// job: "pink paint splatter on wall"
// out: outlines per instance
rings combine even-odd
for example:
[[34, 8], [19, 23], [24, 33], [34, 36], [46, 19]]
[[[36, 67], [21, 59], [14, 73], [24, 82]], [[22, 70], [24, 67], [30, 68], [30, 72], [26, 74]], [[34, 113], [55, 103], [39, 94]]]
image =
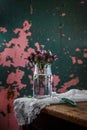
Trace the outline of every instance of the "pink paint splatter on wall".
[[83, 61], [80, 59], [78, 59], [77, 62], [79, 64], [83, 64]]
[[57, 89], [57, 85], [59, 84], [60, 80], [59, 76], [55, 75], [53, 75], [53, 91], [56, 91]]
[[[8, 88], [3, 89], [2, 83], [0, 80], [0, 109], [2, 112], [2, 109], [5, 114], [6, 112], [6, 117], [2, 117], [4, 116], [0, 115], [0, 122], [2, 123], [3, 129], [7, 129], [9, 127], [8, 124], [8, 119], [9, 121], [10, 128], [14, 126], [15, 123], [15, 130], [17, 128], [15, 122], [14, 124], [11, 123], [15, 121], [15, 118], [13, 118], [14, 112], [12, 115], [13, 109], [13, 100], [19, 96], [20, 96], [20, 94], [18, 90], [22, 89], [26, 87], [26, 84], [24, 84], [23, 85], [22, 80], [25, 74], [24, 70], [21, 70], [20, 67], [25, 68], [25, 66], [28, 70], [29, 72], [29, 69], [27, 65], [28, 63], [27, 58], [31, 52], [34, 52], [34, 49], [32, 48], [28, 48], [29, 44], [28, 36], [29, 37], [31, 37], [32, 34], [31, 33], [29, 30], [30, 30], [31, 25], [28, 21], [24, 21], [23, 26], [22, 28], [17, 28], [14, 30], [13, 31], [16, 37], [12, 38], [10, 41], [6, 42], [6, 39], [2, 45], [0, 47], [5, 46], [4, 50], [1, 52], [0, 53], [0, 64], [3, 68], [5, 67], [9, 68], [13, 67], [15, 69], [13, 70], [12, 68], [11, 72], [8, 68], [7, 71], [7, 77], [6, 81], [7, 85]], [[9, 86], [14, 87], [13, 89], [14, 95], [13, 99], [9, 99], [11, 98], [9, 94], [8, 96], [6, 95], [11, 93], [9, 91], [8, 93]], [[0, 27], [0, 32], [5, 33], [7, 32], [6, 28]], [[12, 118], [12, 121], [11, 122], [8, 118], [8, 114], [11, 120]], [[0, 128], [1, 130], [1, 125]], [[26, 52], [25, 50], [26, 48]], [[5, 121], [5, 125], [4, 123]]]
[[76, 48], [75, 51], [77, 52], [81, 51], [80, 48]]
[[77, 56], [75, 56], [70, 56], [71, 59], [73, 64], [83, 64], [82, 56], [81, 59], [78, 57], [79, 54], [83, 53], [83, 57], [86, 58], [87, 58], [87, 49], [85, 47], [82, 51], [80, 48], [76, 48], [75, 50], [77, 54]]
[[74, 56], [70, 56], [71, 59], [73, 64], [77, 63], [76, 62], [76, 57]]
[[84, 50], [83, 57], [86, 58], [87, 58], [87, 49], [85, 48]]
[[70, 74], [69, 76], [70, 78], [74, 77], [74, 74]]
[[84, 52], [83, 57], [86, 58], [87, 58], [87, 53]]
[[[26, 20], [25, 22], [24, 20], [23, 27], [21, 28], [17, 28], [13, 30], [14, 34], [15, 34], [16, 38], [12, 38], [11, 40], [7, 42], [5, 40], [5, 46], [4, 51], [0, 52], [0, 64], [2, 67], [6, 67], [4, 66], [11, 68], [9, 67], [13, 66], [15, 70], [15, 72], [11, 72], [7, 70], [7, 74], [8, 74], [6, 81], [7, 84], [9, 85], [9, 84], [17, 88], [21, 89], [27, 87], [25, 86], [27, 85], [22, 83], [23, 76], [24, 78], [25, 73], [24, 71], [19, 69], [19, 67], [25, 68], [26, 66], [27, 68], [28, 72], [30, 68], [28, 66], [28, 61], [27, 59], [29, 55], [33, 52], [35, 52], [35, 49], [34, 49], [30, 47], [27, 46], [29, 46], [29, 42], [28, 37], [31, 37], [32, 33], [29, 31], [32, 25]], [[40, 50], [40, 48], [44, 48], [44, 45], [39, 45], [38, 41], [37, 43], [36, 41], [35, 46], [38, 49], [36, 50]], [[2, 27], [1, 26], [0, 31], [4, 32], [8, 31], [4, 28]], [[28, 77], [30, 80], [29, 79], [31, 85], [33, 81], [31, 80], [30, 73]], [[33, 67], [29, 62], [29, 65], [31, 66], [31, 70], [33, 73]], [[26, 48], [26, 52], [25, 50]]]
[[[23, 28], [17, 28], [13, 31], [15, 35], [17, 34], [16, 38], [12, 38], [7, 44], [6, 42], [6, 47], [3, 52], [0, 53], [0, 66], [1, 64], [4, 68], [4, 66], [11, 67], [11, 66], [15, 67], [15, 68], [16, 72], [14, 73], [15, 72], [8, 73], [7, 80], [6, 79], [7, 84], [12, 84], [16, 83], [16, 84], [20, 89], [24, 87], [25, 87], [27, 86], [21, 83], [21, 79], [22, 79], [25, 73], [22, 71], [18, 69], [16, 69], [16, 67], [26, 67], [27, 63], [28, 63], [27, 58], [32, 51], [34, 51], [34, 49], [30, 48], [26, 50], [28, 51], [25, 51], [26, 48], [29, 44], [28, 37], [32, 36], [31, 35], [31, 32], [29, 30], [31, 26], [31, 25], [28, 21], [24, 21], [23, 26]], [[2, 32], [3, 31], [6, 32], [5, 28], [0, 28]]]
[[0, 32], [6, 33], [7, 31], [8, 30], [4, 27], [0, 27]]
[[40, 50], [40, 46], [38, 42], [36, 42], [35, 45], [37, 48], [37, 50]]
[[1, 98], [0, 103], [0, 111], [4, 113], [1, 115], [0, 113], [0, 130], [3, 130], [12, 129], [12, 127], [14, 127], [13, 130], [14, 128], [18, 130], [18, 126], [16, 122], [16, 120], [14, 116], [14, 111], [13, 110], [14, 106], [13, 108], [13, 103], [14, 99], [19, 95], [13, 95], [15, 96], [11, 97], [11, 94], [9, 98], [8, 95], [9, 93], [10, 95], [9, 88], [9, 87], [5, 89], [3, 89], [0, 93], [0, 100]]
[[67, 13], [63, 12], [61, 14], [62, 17], [66, 16], [66, 14]]
[[66, 92], [69, 87], [78, 85], [79, 81], [79, 78], [77, 77], [75, 78], [74, 78], [69, 81], [64, 83], [64, 86], [63, 84], [59, 90], [58, 88], [58, 92], [62, 93], [60, 92]]
[[30, 81], [30, 82], [28, 83], [33, 84], [33, 78], [30, 74], [28, 77], [29, 77]]
[[26, 85], [21, 83], [21, 79], [23, 78], [24, 74], [24, 72], [18, 69], [17, 68], [15, 73], [13, 72], [8, 75], [7, 80], [7, 84], [14, 84], [19, 87], [20, 90], [21, 88], [26, 87]]

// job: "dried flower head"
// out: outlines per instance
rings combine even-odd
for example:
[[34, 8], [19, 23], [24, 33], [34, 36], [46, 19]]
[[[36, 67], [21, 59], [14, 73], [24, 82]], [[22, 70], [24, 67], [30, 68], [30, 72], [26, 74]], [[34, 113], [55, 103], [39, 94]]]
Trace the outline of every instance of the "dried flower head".
[[52, 52], [48, 50], [49, 51], [43, 50], [38, 50], [40, 51], [36, 50], [35, 49], [35, 54], [34, 52], [32, 53], [31, 54], [28, 58], [29, 62], [33, 63], [34, 64], [39, 64], [37, 65], [42, 64], [42, 65], [49, 64], [53, 64], [55, 60], [56, 62], [57, 58], [57, 55], [56, 54], [52, 54]]

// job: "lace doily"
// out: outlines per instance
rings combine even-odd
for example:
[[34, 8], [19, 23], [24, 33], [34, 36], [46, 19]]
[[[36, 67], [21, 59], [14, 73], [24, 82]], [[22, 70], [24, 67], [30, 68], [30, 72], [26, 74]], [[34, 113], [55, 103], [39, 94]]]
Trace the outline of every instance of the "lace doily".
[[53, 104], [57, 104], [61, 103], [61, 98], [67, 98], [77, 102], [82, 101], [87, 101], [87, 90], [82, 90], [72, 89], [64, 93], [58, 94], [55, 92], [53, 92], [51, 97], [44, 98], [40, 99], [30, 98], [22, 97], [24, 98], [18, 98], [14, 100], [14, 110], [15, 116], [17, 120], [18, 125], [23, 126], [21, 125], [30, 124], [36, 117], [37, 119], [37, 116], [40, 112], [45, 106]]

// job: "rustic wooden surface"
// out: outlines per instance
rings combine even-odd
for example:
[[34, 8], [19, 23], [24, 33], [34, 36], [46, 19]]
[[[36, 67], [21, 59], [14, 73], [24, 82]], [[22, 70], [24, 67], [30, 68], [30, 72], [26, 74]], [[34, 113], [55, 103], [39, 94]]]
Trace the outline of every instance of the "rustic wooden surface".
[[55, 117], [57, 117], [61, 119], [67, 120], [68, 121], [82, 126], [87, 127], [87, 102], [78, 102], [76, 107], [73, 107], [67, 104], [64, 104], [52, 105], [45, 107], [41, 112], [46, 114], [51, 115]]

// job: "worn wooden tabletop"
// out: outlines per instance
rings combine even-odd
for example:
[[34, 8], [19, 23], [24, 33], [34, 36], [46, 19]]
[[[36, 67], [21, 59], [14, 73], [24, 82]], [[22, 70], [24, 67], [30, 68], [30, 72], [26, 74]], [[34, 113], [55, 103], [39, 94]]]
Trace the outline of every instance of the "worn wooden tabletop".
[[87, 102], [78, 102], [76, 107], [71, 106], [67, 104], [65, 104], [51, 105], [46, 107], [40, 112], [43, 112], [50, 115], [63, 119], [74, 123], [82, 126], [87, 127]]

